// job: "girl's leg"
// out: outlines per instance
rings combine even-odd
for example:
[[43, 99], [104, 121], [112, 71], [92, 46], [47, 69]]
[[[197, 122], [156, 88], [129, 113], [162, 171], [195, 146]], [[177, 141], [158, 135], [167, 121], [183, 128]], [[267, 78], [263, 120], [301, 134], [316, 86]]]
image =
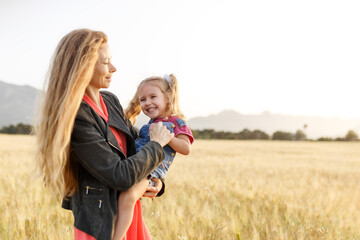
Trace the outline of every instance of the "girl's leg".
[[121, 193], [118, 199], [118, 209], [116, 223], [114, 233], [113, 240], [122, 240], [131, 224], [133, 216], [134, 207], [137, 200], [142, 197], [146, 190], [149, 185], [149, 179], [144, 179], [135, 185], [127, 191]]

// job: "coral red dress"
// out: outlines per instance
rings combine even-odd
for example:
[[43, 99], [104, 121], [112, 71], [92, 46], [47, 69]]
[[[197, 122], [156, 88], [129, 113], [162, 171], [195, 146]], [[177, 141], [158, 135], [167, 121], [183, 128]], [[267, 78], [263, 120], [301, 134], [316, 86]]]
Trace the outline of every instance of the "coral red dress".
[[[135, 205], [132, 223], [131, 224], [123, 240], [150, 240], [152, 239], [149, 231], [145, 223], [142, 215], [141, 202], [142, 201], [138, 200]], [[103, 118], [108, 123], [108, 113], [106, 105], [103, 100], [100, 94], [99, 94], [102, 110], [98, 108], [98, 106], [86, 95], [84, 95], [83, 100], [89, 104], [97, 114]], [[123, 151], [126, 157], [126, 138], [124, 134], [120, 131], [112, 127], [110, 128], [114, 135], [120, 147]], [[75, 240], [96, 240], [96, 238], [84, 232], [83, 232], [76, 228], [74, 230]]]

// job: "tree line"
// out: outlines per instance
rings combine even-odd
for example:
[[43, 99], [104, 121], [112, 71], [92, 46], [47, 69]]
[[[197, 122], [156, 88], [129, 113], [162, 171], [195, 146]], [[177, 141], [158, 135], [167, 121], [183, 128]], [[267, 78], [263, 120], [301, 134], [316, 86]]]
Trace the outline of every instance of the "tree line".
[[[245, 140], [281, 140], [298, 141], [302, 141], [309, 140], [306, 135], [302, 130], [297, 130], [295, 133], [282, 131], [277, 131], [270, 135], [260, 130], [256, 130], [252, 131], [245, 129], [239, 132], [217, 131], [213, 129], [205, 129], [203, 130], [192, 130], [195, 139], [222, 139]], [[344, 137], [333, 138], [327, 137], [322, 137], [315, 140], [317, 141], [358, 141], [359, 138], [356, 132], [350, 129]]]
[[[300, 141], [309, 140], [303, 130], [298, 130], [294, 133], [281, 131], [277, 131], [270, 135], [260, 130], [256, 130], [252, 131], [245, 128], [239, 132], [217, 131], [213, 129], [196, 130], [192, 130], [195, 139], [222, 139], [245, 140], [281, 140]], [[0, 129], [0, 133], [11, 134], [32, 134], [32, 126], [27, 124], [19, 123], [20, 124], [7, 126]], [[327, 137], [322, 137], [315, 140], [319, 141], [358, 141], [359, 137], [355, 131], [349, 130], [344, 137], [333, 138]]]
[[0, 133], [11, 134], [31, 134], [32, 132], [32, 126], [27, 124], [20, 123], [16, 125], [14, 125], [6, 126], [0, 129]]

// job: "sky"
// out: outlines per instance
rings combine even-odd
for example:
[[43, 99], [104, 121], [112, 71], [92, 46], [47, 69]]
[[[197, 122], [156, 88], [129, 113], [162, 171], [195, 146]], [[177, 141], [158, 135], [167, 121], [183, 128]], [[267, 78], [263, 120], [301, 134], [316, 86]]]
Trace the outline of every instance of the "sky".
[[1, 31], [0, 48], [0, 80], [19, 85], [28, 85], [42, 89], [45, 76], [53, 53], [60, 39], [73, 29], [86, 28], [103, 31], [108, 35], [113, 63], [117, 69], [109, 90], [117, 95], [125, 108], [134, 93], [139, 82], [149, 76], [174, 73], [179, 80], [180, 105], [187, 118], [216, 114], [222, 111], [231, 109], [243, 114], [260, 114], [265, 111], [279, 114], [334, 117], [346, 119], [360, 118], [360, 13], [360, 0], [254, 0], [248, 1], [232, 0], [134, 0], [130, 1], [84, 0], [0, 0], [0, 27]]

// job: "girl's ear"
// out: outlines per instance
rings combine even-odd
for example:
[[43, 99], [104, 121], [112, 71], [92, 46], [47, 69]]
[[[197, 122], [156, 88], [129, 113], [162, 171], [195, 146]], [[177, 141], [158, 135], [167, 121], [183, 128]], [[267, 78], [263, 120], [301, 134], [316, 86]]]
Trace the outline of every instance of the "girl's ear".
[[167, 94], [165, 95], [167, 99], [168, 104], [170, 104], [171, 100], [171, 91], [167, 91]]

